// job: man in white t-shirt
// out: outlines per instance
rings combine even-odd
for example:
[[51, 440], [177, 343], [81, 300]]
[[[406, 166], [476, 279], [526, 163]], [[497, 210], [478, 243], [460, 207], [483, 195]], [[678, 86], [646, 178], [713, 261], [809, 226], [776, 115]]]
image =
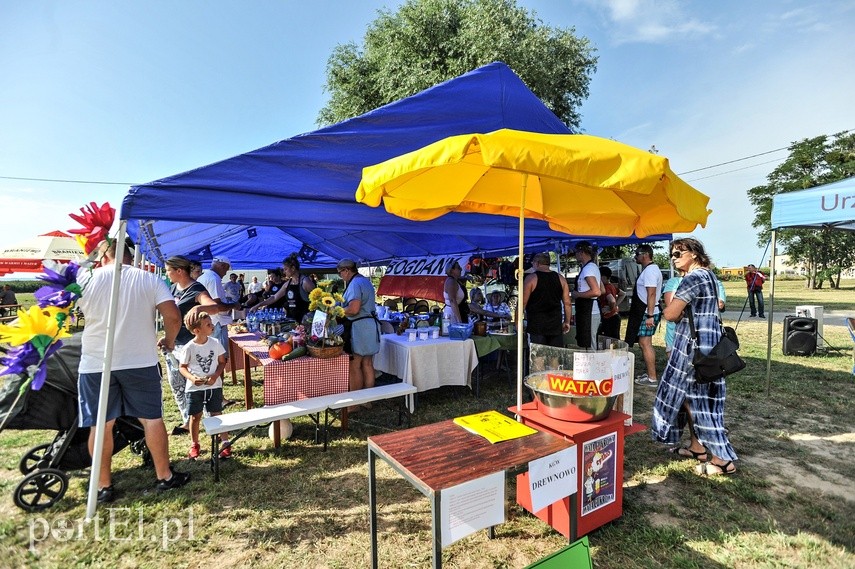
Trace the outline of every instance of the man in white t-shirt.
[[203, 271], [197, 282], [203, 284], [211, 298], [216, 301], [220, 312], [216, 314], [209, 314], [215, 327], [213, 337], [217, 339], [224, 348], [226, 361], [229, 356], [228, 325], [233, 321], [230, 310], [236, 306], [226, 303], [226, 294], [222, 280], [230, 268], [230, 260], [222, 255], [213, 258], [211, 268]]
[[658, 300], [661, 295], [663, 278], [661, 270], [653, 261], [653, 248], [649, 245], [643, 244], [636, 247], [636, 259], [642, 267], [634, 288], [626, 334], [626, 342], [631, 346], [637, 341], [641, 349], [646, 368], [646, 373], [641, 373], [634, 382], [641, 385], [655, 386], [659, 383], [655, 365], [655, 352], [652, 345], [652, 337], [656, 333], [661, 316], [658, 305]]
[[[170, 351], [181, 325], [180, 313], [166, 284], [154, 274], [129, 266], [132, 260], [131, 254], [126, 248], [119, 287], [108, 404], [106, 416], [102, 462], [100, 466], [98, 503], [110, 502], [116, 497], [111, 481], [111, 460], [113, 452], [113, 425], [119, 416], [137, 417], [144, 427], [146, 442], [155, 466], [158, 490], [166, 490], [183, 486], [191, 475], [171, 470], [169, 461], [168, 441], [162, 417], [162, 391], [157, 346]], [[77, 304], [86, 315], [86, 325], [83, 333], [78, 385], [80, 414], [79, 423], [80, 427], [94, 427], [96, 423], [107, 336], [107, 324], [114, 271], [115, 243], [108, 247], [105, 241], [101, 247], [103, 266], [81, 274], [84, 292]], [[155, 324], [156, 311], [162, 315], [165, 335], [158, 343]], [[93, 453], [96, 429], [92, 428], [89, 437], [89, 451]]]
[[594, 249], [588, 241], [581, 241], [575, 245], [575, 257], [581, 269], [577, 279], [576, 290], [571, 292], [571, 296], [575, 301], [576, 309], [575, 313], [576, 341], [578, 346], [584, 348], [597, 348], [596, 337], [601, 318], [599, 307], [597, 300], [601, 293], [600, 289], [601, 275], [599, 268], [594, 259]]

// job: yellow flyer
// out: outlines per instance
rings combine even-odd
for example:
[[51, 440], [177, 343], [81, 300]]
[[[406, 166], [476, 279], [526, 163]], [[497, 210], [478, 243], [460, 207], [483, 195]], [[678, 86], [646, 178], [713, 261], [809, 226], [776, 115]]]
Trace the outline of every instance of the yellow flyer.
[[521, 423], [496, 411], [489, 411], [455, 418], [453, 422], [474, 434], [482, 436], [492, 444], [503, 441], [524, 437], [536, 433], [536, 430]]

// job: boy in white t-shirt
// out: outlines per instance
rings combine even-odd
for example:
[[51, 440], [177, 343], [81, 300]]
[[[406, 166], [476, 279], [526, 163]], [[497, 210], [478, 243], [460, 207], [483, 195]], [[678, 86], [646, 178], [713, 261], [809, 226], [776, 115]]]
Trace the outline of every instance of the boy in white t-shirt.
[[[191, 312], [185, 316], [185, 327], [195, 335], [194, 339], [186, 344], [179, 360], [180, 372], [187, 380], [185, 391], [187, 397], [190, 417], [189, 424], [192, 443], [188, 456], [192, 461], [200, 456], [199, 430], [203, 409], [213, 416], [221, 414], [223, 407], [223, 393], [221, 377], [225, 366], [225, 350], [217, 339], [211, 337], [214, 331], [214, 325], [209, 314], [205, 312]], [[221, 436], [222, 447], [218, 456], [222, 459], [230, 458], [232, 454], [228, 434], [224, 432]]]

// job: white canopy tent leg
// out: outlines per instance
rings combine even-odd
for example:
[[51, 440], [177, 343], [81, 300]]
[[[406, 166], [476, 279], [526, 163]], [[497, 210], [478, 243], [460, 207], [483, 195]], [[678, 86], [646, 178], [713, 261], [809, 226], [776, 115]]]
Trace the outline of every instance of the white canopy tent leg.
[[97, 506], [97, 497], [100, 474], [100, 469], [103, 459], [103, 446], [109, 390], [110, 378], [112, 370], [112, 358], [115, 336], [115, 327], [117, 316], [118, 295], [121, 276], [122, 260], [124, 256], [127, 221], [121, 219], [116, 240], [116, 254], [114, 262], [114, 271], [108, 315], [104, 361], [100, 388], [98, 408], [95, 429], [95, 442], [93, 452], [89, 489], [87, 499], [86, 521], [91, 521], [94, 517]]
[[767, 335], [767, 351], [766, 374], [766, 394], [770, 395], [771, 379], [771, 352], [772, 332], [774, 317], [774, 304], [775, 282], [776, 236], [776, 231], [773, 228], [771, 238], [771, 252], [770, 275], [770, 298], [768, 314]]

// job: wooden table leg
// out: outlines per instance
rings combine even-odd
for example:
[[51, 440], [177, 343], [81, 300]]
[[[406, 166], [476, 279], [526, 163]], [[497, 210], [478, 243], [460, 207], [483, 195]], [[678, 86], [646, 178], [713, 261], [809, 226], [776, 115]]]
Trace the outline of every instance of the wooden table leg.
[[239, 349], [236, 349], [236, 344], [230, 337], [229, 342], [229, 360], [231, 363], [231, 370], [232, 384], [237, 385], [236, 362], [238, 357], [237, 352], [243, 353], [243, 351]]
[[244, 373], [245, 401], [245, 408], [248, 410], [253, 408], [253, 401], [252, 386], [250, 362], [250, 358], [248, 354], [244, 353]]

